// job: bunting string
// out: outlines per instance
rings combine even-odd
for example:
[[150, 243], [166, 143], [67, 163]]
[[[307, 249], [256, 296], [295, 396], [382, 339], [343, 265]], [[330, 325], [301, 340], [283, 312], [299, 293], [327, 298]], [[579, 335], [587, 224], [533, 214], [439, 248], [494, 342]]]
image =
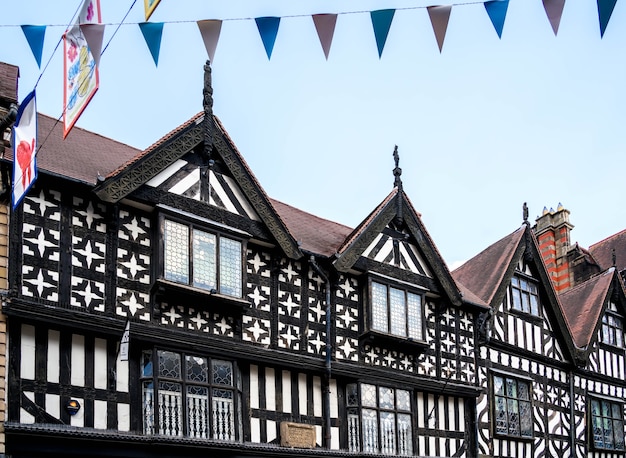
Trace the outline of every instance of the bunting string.
[[[154, 61], [157, 66], [164, 25], [185, 24], [196, 22], [202, 36], [209, 58], [213, 62], [222, 23], [230, 21], [255, 21], [268, 58], [271, 58], [281, 19], [312, 17], [324, 54], [328, 58], [336, 23], [337, 15], [369, 14], [380, 59], [384, 48], [396, 11], [427, 10], [439, 50], [442, 52], [450, 14], [452, 8], [482, 4], [499, 38], [501, 38], [510, 0], [463, 1], [442, 5], [398, 7], [394, 9], [341, 11], [336, 13], [299, 14], [265, 17], [240, 17], [204, 20], [181, 20], [157, 22], [147, 22], [161, 0], [144, 0], [146, 22], [125, 22], [137, 0], [134, 0], [120, 22], [101, 22], [99, 0], [82, 0], [68, 25], [53, 24], [37, 26], [0, 24], [0, 28], [21, 27], [39, 64], [46, 28], [63, 27], [66, 33], [57, 43], [35, 85], [36, 88], [63, 40], [71, 29], [80, 28], [79, 37], [83, 41], [79, 48], [83, 47], [88, 54], [95, 53], [86, 64], [81, 60], [80, 74], [71, 75], [72, 70], [77, 72], [78, 59], [70, 55], [70, 63], [67, 54], [76, 53], [72, 48], [76, 44], [70, 43], [70, 49], [64, 52], [65, 66], [70, 68], [64, 69], [66, 84], [68, 79], [73, 78], [70, 86], [74, 92], [74, 98], [65, 98], [62, 113], [59, 118], [63, 117], [65, 122], [65, 137], [98, 88], [98, 69], [100, 56], [104, 53], [122, 25], [138, 25]], [[557, 34], [564, 6], [566, 0], [541, 0], [554, 34]], [[603, 37], [617, 0], [596, 0], [601, 37]], [[82, 88], [86, 85], [90, 85], [87, 96], [82, 99], [78, 108], [72, 107], [77, 86]], [[100, 51], [105, 26], [116, 26], [115, 30], [102, 50]], [[85, 16], [87, 8], [91, 9], [91, 18]], [[68, 121], [66, 117], [69, 108], [73, 110]], [[94, 7], [97, 11], [97, 18], [93, 20]]]

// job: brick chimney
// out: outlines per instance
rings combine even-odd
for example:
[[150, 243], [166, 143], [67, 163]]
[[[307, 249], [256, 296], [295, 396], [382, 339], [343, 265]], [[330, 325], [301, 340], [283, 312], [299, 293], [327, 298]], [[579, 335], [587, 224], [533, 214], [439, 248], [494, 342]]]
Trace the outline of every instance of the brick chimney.
[[541, 216], [536, 219], [536, 224], [534, 230], [536, 236], [539, 244], [539, 248], [548, 272], [552, 280], [557, 293], [563, 292], [573, 286], [570, 274], [570, 268], [567, 255], [570, 248], [570, 231], [574, 227], [569, 221], [570, 212], [560, 204], [555, 212], [552, 208], [548, 211], [545, 207]]

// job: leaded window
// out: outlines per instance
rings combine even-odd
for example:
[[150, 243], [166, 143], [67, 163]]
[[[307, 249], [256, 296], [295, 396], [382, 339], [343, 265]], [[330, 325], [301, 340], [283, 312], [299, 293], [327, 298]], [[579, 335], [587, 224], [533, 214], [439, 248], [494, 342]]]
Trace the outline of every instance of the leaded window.
[[531, 386], [529, 381], [502, 375], [493, 375], [494, 412], [495, 424], [495, 433], [498, 435], [518, 437], [533, 437], [532, 405], [530, 388]]
[[622, 318], [614, 312], [607, 310], [603, 316], [602, 319], [601, 338], [603, 343], [617, 347], [622, 348], [624, 347], [623, 337], [624, 331]]
[[591, 399], [591, 416], [590, 416], [593, 445], [595, 449], [625, 451], [624, 436], [624, 407], [622, 403], [603, 399]]
[[511, 286], [510, 290], [511, 298], [511, 307], [516, 310], [538, 316], [540, 316], [539, 297], [537, 284], [533, 281], [517, 275], [514, 275], [511, 280]]
[[242, 253], [243, 249], [242, 242], [218, 234], [212, 233], [191, 225], [164, 219], [163, 229], [164, 245], [164, 272], [163, 279], [227, 295], [238, 297], [242, 297]]
[[371, 285], [371, 330], [377, 331], [399, 337], [415, 339], [413, 340], [423, 341], [423, 315], [422, 296], [411, 291], [377, 282], [372, 280]]
[[348, 447], [351, 452], [378, 453], [388, 455], [413, 455], [413, 448], [411, 404], [411, 391], [365, 383], [359, 384], [347, 384], [346, 402], [347, 406]]
[[141, 365], [143, 420], [143, 429], [145, 434], [152, 435], [184, 436], [194, 438], [207, 438], [232, 441], [240, 439], [241, 423], [240, 399], [241, 395], [241, 383], [236, 366], [233, 362], [224, 360], [163, 350], [147, 350], [142, 353]]

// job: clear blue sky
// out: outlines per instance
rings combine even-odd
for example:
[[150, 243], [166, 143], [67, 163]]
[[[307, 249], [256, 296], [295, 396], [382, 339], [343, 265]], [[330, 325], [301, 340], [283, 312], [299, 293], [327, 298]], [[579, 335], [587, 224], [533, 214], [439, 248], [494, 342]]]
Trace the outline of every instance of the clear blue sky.
[[[522, 224], [522, 202], [528, 202], [531, 220], [560, 202], [571, 211], [572, 239], [586, 247], [626, 227], [622, 179], [626, 163], [626, 2], [618, 1], [605, 34], [601, 40], [596, 0], [567, 0], [558, 36], [554, 36], [540, 0], [511, 0], [501, 40], [497, 36], [482, 3], [454, 4], [442, 53], [438, 49], [425, 7], [436, 3], [420, 0], [325, 0], [289, 2], [282, 0], [162, 1], [150, 21], [165, 23], [158, 68], [154, 64], [137, 24], [143, 20], [143, 2], [138, 0], [101, 58], [100, 89], [76, 125], [143, 149], [202, 109], [203, 64], [208, 59], [195, 20], [225, 19], [213, 64], [214, 110], [270, 196], [312, 213], [354, 227], [393, 189], [393, 146], [398, 144], [404, 187], [448, 265], [469, 258]], [[42, 71], [80, 1], [23, 0], [5, 5], [0, 20], [0, 60], [20, 66], [20, 100], [33, 88], [41, 72], [18, 25], [48, 25], [44, 48]], [[38, 111], [57, 117], [62, 113], [62, 59], [60, 46], [37, 86]], [[346, 12], [339, 15], [328, 62], [324, 57], [310, 14]], [[397, 8], [382, 58], [378, 56], [369, 10]], [[283, 16], [271, 60], [267, 58], [253, 17]], [[106, 44], [133, 1], [101, 0]]]

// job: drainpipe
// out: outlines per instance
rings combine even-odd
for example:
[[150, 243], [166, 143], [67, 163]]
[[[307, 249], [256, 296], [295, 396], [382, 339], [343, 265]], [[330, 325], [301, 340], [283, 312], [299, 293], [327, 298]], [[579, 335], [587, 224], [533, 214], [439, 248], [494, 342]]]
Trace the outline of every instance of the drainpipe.
[[310, 255], [310, 263], [313, 268], [325, 283], [326, 307], [326, 340], [325, 344], [326, 358], [325, 363], [324, 408], [323, 412], [324, 418], [324, 436], [325, 444], [327, 449], [331, 449], [331, 428], [330, 405], [330, 391], [331, 369], [332, 344], [331, 337], [331, 291], [329, 278], [321, 269], [317, 264], [313, 255]]
[[8, 112], [4, 118], [0, 122], [0, 135], [2, 135], [2, 138], [0, 138], [0, 141], [3, 141], [3, 136], [5, 128], [6, 129], [13, 124], [17, 116], [18, 107], [14, 104], [11, 104]]
[[575, 382], [575, 372], [573, 368], [570, 371], [570, 406], [570, 418], [571, 418], [569, 427], [570, 427], [571, 454], [571, 456], [575, 456], [576, 446], [576, 431], [575, 424], [576, 426], [575, 411], [575, 404], [574, 400], [575, 392], [574, 386]]

